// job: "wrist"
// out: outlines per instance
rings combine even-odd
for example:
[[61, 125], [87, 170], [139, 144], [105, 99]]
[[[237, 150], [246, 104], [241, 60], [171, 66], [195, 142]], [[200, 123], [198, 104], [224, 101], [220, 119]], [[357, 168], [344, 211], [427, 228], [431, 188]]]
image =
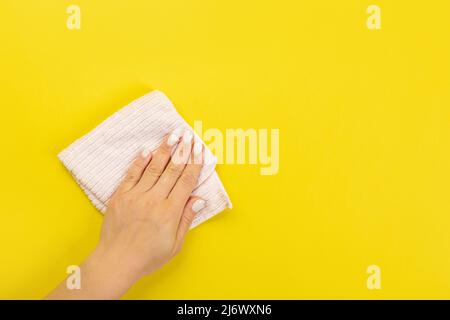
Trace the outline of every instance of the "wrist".
[[82, 290], [94, 299], [118, 299], [139, 279], [124, 263], [123, 259], [116, 255], [110, 250], [106, 251], [99, 247], [97, 247], [81, 266], [81, 290]]

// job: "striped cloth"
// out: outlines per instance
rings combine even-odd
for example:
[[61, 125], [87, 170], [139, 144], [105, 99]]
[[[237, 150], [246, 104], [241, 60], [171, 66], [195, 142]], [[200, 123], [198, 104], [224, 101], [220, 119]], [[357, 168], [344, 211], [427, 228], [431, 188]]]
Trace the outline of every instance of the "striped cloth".
[[[61, 152], [58, 157], [80, 186], [97, 209], [105, 213], [108, 201], [122, 180], [129, 166], [144, 148], [151, 150], [156, 150], [166, 135], [177, 128], [192, 129], [177, 112], [169, 99], [161, 91], [152, 91], [124, 107], [112, 115], [91, 131], [73, 143]], [[205, 164], [201, 172], [198, 184], [193, 193], [206, 201], [206, 206], [197, 215], [192, 223], [191, 229], [211, 217], [232, 206], [229, 198], [215, 170], [217, 159], [205, 145], [204, 160]], [[201, 140], [196, 134], [195, 139]]]

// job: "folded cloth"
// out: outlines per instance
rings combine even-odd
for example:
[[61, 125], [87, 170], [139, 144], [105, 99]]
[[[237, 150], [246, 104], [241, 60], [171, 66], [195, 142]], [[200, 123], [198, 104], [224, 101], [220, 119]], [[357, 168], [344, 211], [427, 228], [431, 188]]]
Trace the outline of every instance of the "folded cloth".
[[[156, 150], [166, 135], [176, 129], [193, 130], [177, 112], [169, 99], [161, 91], [152, 91], [124, 107], [112, 115], [91, 131], [73, 143], [57, 155], [97, 209], [104, 213], [109, 200], [125, 175], [129, 166], [143, 149]], [[231, 208], [231, 202], [215, 170], [217, 159], [204, 144], [204, 165], [200, 174], [199, 181], [192, 194], [206, 200], [206, 205], [196, 216], [191, 226], [194, 227], [228, 207]], [[202, 141], [196, 134], [195, 139]]]

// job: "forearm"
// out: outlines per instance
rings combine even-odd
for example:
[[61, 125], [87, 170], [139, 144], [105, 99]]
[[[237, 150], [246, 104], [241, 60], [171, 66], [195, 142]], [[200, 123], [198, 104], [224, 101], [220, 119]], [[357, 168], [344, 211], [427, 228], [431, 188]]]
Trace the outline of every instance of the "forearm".
[[53, 291], [45, 298], [50, 300], [69, 299], [79, 299], [83, 300], [96, 299], [119, 299], [138, 279], [123, 266], [120, 257], [116, 257], [110, 253], [107, 254], [98, 249], [90, 255], [80, 267], [81, 285], [80, 289], [69, 289], [65, 280]]

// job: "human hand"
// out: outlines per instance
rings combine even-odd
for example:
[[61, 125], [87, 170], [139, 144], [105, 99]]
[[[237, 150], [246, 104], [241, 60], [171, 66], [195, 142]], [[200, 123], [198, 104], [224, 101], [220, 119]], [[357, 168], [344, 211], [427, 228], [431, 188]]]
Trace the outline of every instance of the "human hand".
[[[128, 269], [138, 277], [151, 273], [167, 262], [180, 250], [187, 232], [197, 211], [203, 208], [205, 204], [203, 200], [190, 196], [196, 185], [202, 167], [203, 155], [203, 147], [201, 142], [196, 142], [192, 148], [193, 134], [187, 130], [179, 144], [180, 137], [175, 133], [169, 135], [153, 156], [147, 150], [135, 160], [121, 185], [110, 200], [103, 225], [98, 250], [104, 254], [113, 254], [125, 264]], [[172, 157], [172, 148], [176, 148]]]
[[146, 150], [134, 161], [122, 183], [110, 200], [105, 215], [98, 246], [81, 267], [81, 282], [84, 293], [78, 292], [68, 297], [58, 295], [58, 288], [48, 298], [118, 298], [138, 279], [157, 270], [179, 252], [196, 213], [205, 206], [205, 201], [191, 195], [196, 185], [203, 163], [203, 144], [198, 141], [193, 142], [193, 134], [187, 130], [182, 138], [175, 132], [166, 137], [159, 149], [153, 154]]

